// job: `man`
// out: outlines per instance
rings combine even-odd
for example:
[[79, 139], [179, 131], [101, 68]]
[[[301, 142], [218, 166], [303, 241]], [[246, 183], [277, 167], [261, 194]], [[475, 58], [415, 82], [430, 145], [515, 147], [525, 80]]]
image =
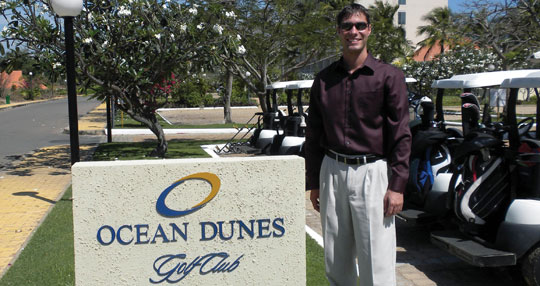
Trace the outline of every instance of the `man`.
[[[367, 41], [371, 31], [368, 12], [362, 5], [353, 4], [344, 8], [337, 17], [337, 30], [342, 46], [342, 58], [321, 71], [317, 76], [311, 89], [310, 104], [305, 146], [306, 150], [307, 190], [311, 191], [311, 200], [315, 209], [321, 213], [325, 253], [326, 273], [331, 285], [356, 285], [358, 279], [361, 285], [375, 285], [388, 286], [396, 284], [395, 275], [396, 246], [394, 216], [401, 210], [403, 203], [403, 193], [408, 177], [408, 167], [411, 139], [408, 123], [408, 108], [405, 79], [401, 71], [372, 57], [367, 51]], [[358, 262], [358, 278], [355, 269], [356, 258]]]

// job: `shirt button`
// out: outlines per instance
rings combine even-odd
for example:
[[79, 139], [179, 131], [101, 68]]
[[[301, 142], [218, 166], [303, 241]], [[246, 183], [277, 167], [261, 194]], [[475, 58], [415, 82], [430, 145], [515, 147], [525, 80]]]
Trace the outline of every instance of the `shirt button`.
[[348, 145], [351, 143], [348, 141], [345, 142], [347, 146]]

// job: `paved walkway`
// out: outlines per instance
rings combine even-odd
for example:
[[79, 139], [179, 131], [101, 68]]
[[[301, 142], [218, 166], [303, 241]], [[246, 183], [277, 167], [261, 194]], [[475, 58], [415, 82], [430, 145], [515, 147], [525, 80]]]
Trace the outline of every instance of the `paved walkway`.
[[[62, 196], [64, 192], [71, 183], [69, 145], [60, 145], [37, 150], [30, 154], [26, 154], [8, 166], [1, 167], [0, 176], [0, 277], [8, 270], [35, 231], [55, 204]], [[86, 115], [78, 122], [82, 134], [92, 134], [99, 129], [103, 132], [105, 121], [97, 119], [104, 118], [104, 105]], [[81, 160], [87, 158], [93, 151], [93, 146], [80, 146]], [[17, 107], [33, 103], [31, 101], [6, 105], [0, 105], [0, 109]]]
[[[24, 157], [7, 169], [3, 169], [0, 174], [0, 278], [14, 261], [41, 222], [71, 183], [68, 146], [56, 146], [41, 149]], [[429, 231], [420, 227], [410, 226], [397, 220], [398, 249], [397, 258], [397, 272], [398, 286], [459, 285], [475, 286], [518, 285], [511, 278], [507, 270], [499, 268], [478, 268], [470, 266], [451, 256], [429, 243]], [[79, 129], [82, 134], [102, 134], [105, 127], [105, 106], [103, 104], [79, 120]], [[319, 215], [311, 206], [308, 193], [306, 193], [306, 224], [320, 236], [321, 231]], [[149, 139], [149, 136], [114, 136], [113, 141], [137, 141]], [[92, 153], [92, 146], [81, 146], [81, 159]], [[180, 135], [184, 138], [206, 138], [205, 135]]]

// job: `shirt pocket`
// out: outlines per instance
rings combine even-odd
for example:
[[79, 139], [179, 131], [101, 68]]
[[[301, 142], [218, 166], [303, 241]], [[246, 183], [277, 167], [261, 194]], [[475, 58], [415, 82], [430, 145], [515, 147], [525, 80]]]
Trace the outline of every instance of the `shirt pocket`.
[[384, 98], [382, 89], [375, 89], [373, 90], [358, 90], [354, 92], [351, 105], [353, 113], [362, 118], [368, 118], [375, 119], [381, 115]]

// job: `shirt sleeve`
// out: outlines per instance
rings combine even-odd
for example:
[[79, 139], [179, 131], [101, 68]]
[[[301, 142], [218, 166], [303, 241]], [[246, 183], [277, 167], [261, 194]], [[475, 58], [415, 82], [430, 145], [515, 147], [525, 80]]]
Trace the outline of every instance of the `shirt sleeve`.
[[394, 191], [404, 193], [409, 175], [409, 160], [411, 145], [411, 133], [408, 125], [409, 121], [407, 93], [407, 89], [403, 73], [395, 68], [395, 72], [389, 74], [387, 78], [385, 87], [386, 91], [385, 109], [386, 111], [386, 137], [388, 140], [386, 143], [388, 164], [391, 170], [392, 174], [389, 180], [389, 184], [388, 188]]
[[309, 109], [309, 114], [308, 112], [304, 149], [305, 147], [305, 158], [306, 180], [306, 190], [319, 189], [319, 177], [320, 169], [324, 155], [324, 149], [321, 143], [323, 139], [323, 130], [324, 130], [319, 100], [320, 98], [320, 78], [317, 76], [312, 87], [310, 92]]

